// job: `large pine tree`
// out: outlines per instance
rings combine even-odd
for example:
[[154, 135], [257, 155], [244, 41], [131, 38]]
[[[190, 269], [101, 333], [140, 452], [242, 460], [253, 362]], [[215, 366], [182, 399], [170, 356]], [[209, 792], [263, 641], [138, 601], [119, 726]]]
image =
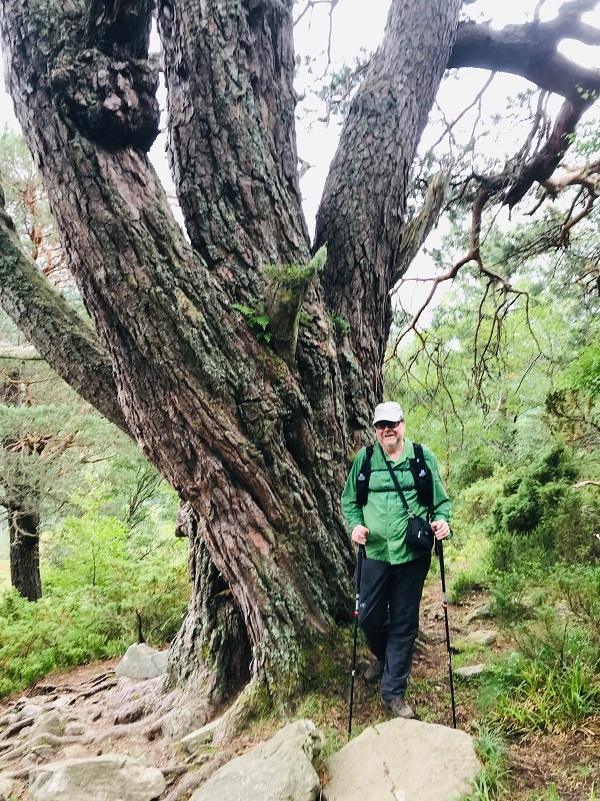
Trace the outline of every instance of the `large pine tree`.
[[[350, 455], [368, 427], [370, 410], [381, 394], [383, 357], [391, 319], [390, 289], [407, 266], [405, 206], [410, 166], [446, 66], [473, 65], [516, 72], [564, 95], [566, 108], [544, 156], [503, 180], [518, 192], [554, 169], [587, 102], [581, 90], [600, 85], [597, 74], [551, 72], [561, 34], [548, 23], [517, 26], [500, 36], [485, 26], [459, 22], [460, 0], [429, 0], [423, 14], [423, 0], [392, 0], [384, 37], [351, 104], [319, 210], [315, 243], [310, 243], [300, 201], [294, 121], [293, 0], [158, 0], [157, 11], [168, 97], [169, 156], [188, 236], [179, 229], [147, 153], [158, 132], [158, 64], [147, 56], [153, 0], [0, 0], [0, 24], [9, 86], [21, 126], [45, 184], [67, 258], [95, 327], [93, 331], [52, 291], [21, 252], [6, 215], [0, 216], [0, 291], [4, 307], [56, 370], [110, 419], [129, 431], [190, 510], [192, 602], [172, 655], [173, 679], [199, 688], [208, 704], [221, 702], [245, 681], [292, 683], [302, 670], [304, 646], [349, 614], [353, 555], [337, 502]], [[579, 15], [595, 3], [574, 0], [560, 19], [579, 24]], [[321, 269], [312, 269], [311, 252], [326, 244], [328, 257]], [[271, 340], [256, 335], [251, 322], [269, 317]]]

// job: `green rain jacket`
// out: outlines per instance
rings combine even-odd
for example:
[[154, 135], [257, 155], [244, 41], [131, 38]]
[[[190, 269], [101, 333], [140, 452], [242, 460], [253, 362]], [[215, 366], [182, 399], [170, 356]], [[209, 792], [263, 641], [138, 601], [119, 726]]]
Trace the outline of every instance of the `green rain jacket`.
[[[357, 525], [365, 525], [369, 530], [366, 546], [367, 558], [395, 564], [405, 563], [414, 560], [419, 555], [405, 545], [408, 517], [385, 463], [385, 455], [380, 445], [376, 442], [371, 461], [371, 472], [367, 505], [360, 507], [356, 500], [356, 480], [365, 458], [366, 448], [361, 448], [354, 461], [343, 491], [341, 501], [342, 510], [350, 531]], [[428, 511], [418, 500], [412, 474], [409, 467], [409, 460], [415, 457], [413, 442], [405, 436], [403, 452], [397, 460], [391, 463], [412, 514], [427, 518]], [[436, 458], [430, 449], [423, 445], [424, 458], [432, 474], [433, 482], [433, 520], [450, 521], [451, 505], [441, 478]]]

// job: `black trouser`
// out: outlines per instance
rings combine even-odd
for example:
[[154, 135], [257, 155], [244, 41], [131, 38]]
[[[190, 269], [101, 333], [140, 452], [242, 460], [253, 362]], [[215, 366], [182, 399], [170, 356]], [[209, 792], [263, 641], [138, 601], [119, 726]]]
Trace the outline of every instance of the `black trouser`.
[[419, 625], [419, 607], [424, 584], [431, 562], [431, 554], [425, 555], [404, 564], [392, 565], [386, 562], [370, 559], [363, 560], [359, 605], [359, 624], [365, 634], [369, 647], [375, 656], [385, 664], [381, 684], [381, 697], [388, 702], [395, 697], [404, 695], [410, 673], [413, 649]]

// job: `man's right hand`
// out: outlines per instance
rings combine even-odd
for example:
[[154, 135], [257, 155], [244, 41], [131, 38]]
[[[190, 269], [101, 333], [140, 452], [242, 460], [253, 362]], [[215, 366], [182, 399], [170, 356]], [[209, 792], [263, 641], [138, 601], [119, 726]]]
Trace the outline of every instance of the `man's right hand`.
[[363, 545], [366, 543], [369, 533], [369, 529], [362, 525], [356, 525], [352, 531], [351, 536], [353, 542], [359, 545]]

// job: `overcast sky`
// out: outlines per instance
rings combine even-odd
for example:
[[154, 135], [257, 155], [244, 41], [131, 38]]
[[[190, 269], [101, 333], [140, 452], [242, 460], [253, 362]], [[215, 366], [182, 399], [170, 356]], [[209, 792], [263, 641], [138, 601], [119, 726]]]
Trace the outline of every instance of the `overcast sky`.
[[[332, 58], [331, 70], [352, 61], [361, 49], [372, 51], [381, 40], [390, 0], [339, 0], [333, 15]], [[339, 125], [334, 122], [328, 127], [316, 121], [323, 112], [314, 96], [308, 96], [304, 105], [314, 111], [308, 117], [301, 103], [298, 115], [298, 155], [312, 166], [301, 180], [306, 215], [311, 231], [329, 164], [335, 151], [339, 134]], [[322, 74], [326, 64], [325, 55], [328, 40], [329, 20], [326, 6], [318, 5], [305, 15], [296, 29], [296, 52], [299, 57], [312, 56], [315, 60], [311, 73], [300, 69], [297, 88], [300, 94], [305, 94], [311, 80]], [[494, 27], [500, 28], [507, 24], [517, 24], [531, 19], [538, 0], [477, 0], [466, 6], [470, 17], [490, 20]], [[450, 120], [470, 102], [484, 83], [487, 73], [479, 70], [463, 70], [459, 81], [448, 81], [442, 86], [438, 100]], [[528, 85], [515, 76], [497, 76], [486, 97], [487, 112], [504, 109], [507, 98]], [[600, 49], [565, 41], [559, 48], [569, 57], [588, 66], [600, 67]], [[3, 77], [0, 77], [0, 128], [19, 129], [12, 108], [12, 103], [5, 91]], [[165, 140], [163, 135], [154, 145], [151, 155], [161, 177], [169, 190], [172, 186], [164, 154]], [[522, 132], [514, 128], [500, 134], [495, 146], [509, 152], [522, 141]], [[541, 11], [541, 18], [545, 20], [554, 17], [563, 0], [547, 0]], [[600, 4], [596, 11], [584, 15], [585, 21], [600, 27]], [[429, 267], [420, 262], [413, 269], [422, 272]], [[304, 3], [298, 3], [298, 14]]]

